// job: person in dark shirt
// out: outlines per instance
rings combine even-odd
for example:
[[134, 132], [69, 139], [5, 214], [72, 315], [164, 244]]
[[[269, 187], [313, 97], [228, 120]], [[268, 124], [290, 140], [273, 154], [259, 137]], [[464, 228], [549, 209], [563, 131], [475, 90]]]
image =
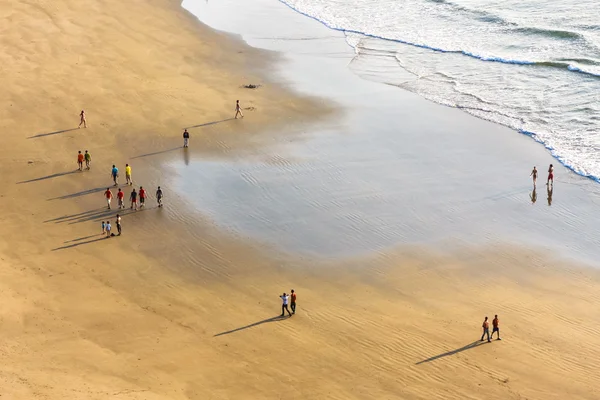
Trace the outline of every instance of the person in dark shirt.
[[131, 209], [133, 209], [137, 210], [137, 193], [135, 189], [133, 189], [130, 196], [131, 205]]
[[186, 128], [183, 133], [184, 145], [183, 147], [185, 148], [189, 147], [189, 133]]

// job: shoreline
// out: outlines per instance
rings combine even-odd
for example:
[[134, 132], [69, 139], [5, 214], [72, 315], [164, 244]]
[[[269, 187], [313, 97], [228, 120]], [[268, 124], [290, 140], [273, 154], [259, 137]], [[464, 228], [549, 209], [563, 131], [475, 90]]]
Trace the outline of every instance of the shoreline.
[[[352, 210], [356, 199], [374, 200], [369, 191], [398, 186], [407, 195], [399, 200], [439, 205], [409, 189], [428, 190], [428, 181], [399, 168], [422, 186], [394, 181], [377, 184], [377, 174], [360, 174], [385, 166], [386, 152], [374, 153], [380, 164], [368, 162], [379, 142], [388, 150], [395, 148], [389, 136], [372, 135], [367, 143], [349, 127], [376, 133], [382, 125], [368, 125], [347, 104], [360, 107], [367, 95], [410, 107], [413, 98], [365, 82], [346, 87], [348, 73], [333, 68], [344, 64], [346, 56], [329, 50], [338, 48], [337, 38], [325, 37], [326, 69], [319, 55], [277, 39], [278, 44], [297, 51], [264, 60], [263, 54], [194, 20], [171, 1], [155, 0], [134, 6], [113, 1], [82, 6], [67, 0], [32, 15], [28, 2], [14, 9], [12, 33], [0, 35], [0, 42], [15, 52], [28, 23], [46, 27], [47, 15], [61, 35], [46, 39], [42, 28], [30, 32], [39, 51], [23, 48], [16, 53], [44, 66], [44, 76], [11, 63], [0, 73], [9, 84], [0, 105], [14, 104], [3, 109], [2, 129], [7, 145], [0, 168], [5, 184], [0, 202], [5, 210], [0, 247], [0, 336], [1, 342], [0, 395], [13, 399], [105, 399], [109, 397], [131, 400], [262, 398], [330, 398], [334, 399], [405, 398], [464, 399], [485, 398], [554, 398], [593, 399], [600, 380], [593, 364], [600, 355], [599, 327], [594, 309], [600, 285], [598, 271], [566, 259], [540, 254], [540, 248], [478, 245], [459, 238], [451, 244], [452, 252], [374, 232], [375, 243], [388, 240], [392, 245], [367, 256], [342, 258], [292, 254], [243, 230], [223, 226], [218, 217], [228, 213], [203, 207], [212, 196], [228, 210], [231, 204], [243, 213], [257, 203], [280, 216], [265, 220], [275, 236], [294, 230], [320, 244], [326, 240], [343, 249], [354, 247], [362, 229], [344, 231], [324, 217], [321, 222], [335, 230], [301, 229], [298, 221], [311, 225], [319, 221], [316, 208], [336, 217], [334, 210]], [[144, 212], [126, 212], [122, 238], [100, 239], [100, 220], [114, 218], [115, 211], [106, 211], [101, 195], [110, 180], [108, 168], [115, 162], [121, 165], [130, 160], [136, 185], [165, 188], [165, 208], [157, 210], [152, 199]], [[284, 60], [266, 68], [270, 83], [256, 92], [239, 89], [238, 81], [259, 80], [247, 71], [280, 57], [302, 61], [294, 67]], [[484, 314], [500, 313], [503, 342], [476, 346]], [[257, 109], [240, 124], [228, 124], [229, 99], [240, 96]], [[98, 57], [77, 68], [66, 62], [75, 48], [88, 40], [95, 44]], [[280, 293], [292, 288], [299, 294], [298, 314], [279, 320]], [[419, 144], [420, 116], [409, 118], [414, 109], [409, 108], [401, 115], [407, 143]], [[79, 110], [78, 99], [86, 95], [89, 129], [70, 130], [70, 109]], [[74, 174], [76, 150], [91, 149], [92, 171]], [[349, 177], [374, 184], [358, 195], [338, 185]], [[179, 127], [198, 124], [188, 152], [182, 151]], [[457, 132], [470, 121], [443, 112], [438, 122], [452, 121]], [[331, 166], [346, 165], [349, 153], [356, 167], [328, 175]], [[339, 95], [339, 109], [330, 106], [320, 90]], [[396, 110], [374, 109], [385, 122], [397, 117]], [[279, 20], [255, 7], [258, 22]], [[409, 160], [422, 154], [407, 146], [401, 154]], [[77, 93], [69, 78], [84, 70]], [[375, 225], [394, 215], [386, 212], [373, 219]], [[289, 211], [263, 199], [282, 199]], [[74, 20], [86, 28], [70, 36]], [[284, 71], [294, 76], [299, 67], [305, 71], [286, 83]], [[251, 227], [261, 225], [255, 215], [247, 213]], [[28, 96], [36, 90], [53, 95], [46, 98]], [[252, 162], [241, 174], [235, 163]], [[491, 199], [506, 210], [515, 205]], [[361, 219], [348, 212], [340, 221]], [[333, 72], [326, 82], [317, 71]], [[183, 179], [174, 164], [189, 174]], [[321, 189], [312, 192], [306, 181]], [[291, 195], [282, 198], [276, 188]], [[419, 210], [410, 208], [401, 218]]]

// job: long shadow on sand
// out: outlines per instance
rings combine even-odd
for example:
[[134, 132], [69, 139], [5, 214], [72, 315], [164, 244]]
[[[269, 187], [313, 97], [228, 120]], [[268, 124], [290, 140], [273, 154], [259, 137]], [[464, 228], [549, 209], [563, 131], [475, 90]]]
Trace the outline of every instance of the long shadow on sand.
[[220, 120], [218, 121], [214, 121], [196, 125], [186, 127], [183, 129], [190, 129], [195, 128], [202, 127], [219, 124], [220, 123], [222, 123], [236, 119], [234, 118], [229, 118], [227, 119]]
[[73, 198], [82, 196], [94, 193], [97, 193], [101, 191], [106, 190], [106, 186], [101, 186], [103, 187], [99, 187], [78, 192], [66, 195], [48, 199], [48, 201], [55, 200], [61, 200]]
[[17, 182], [17, 184], [31, 183], [34, 182], [50, 179], [57, 177], [73, 174], [81, 171], [77, 170], [72, 170], [74, 171], [63, 172], [45, 176], [43, 177], [32, 179], [25, 181]]
[[44, 221], [44, 223], [53, 222], [57, 224], [64, 223], [69, 223], [70, 225], [84, 222], [93, 221], [99, 222], [105, 220], [109, 220], [116, 217], [117, 213], [122, 217], [127, 215], [142, 212], [153, 208], [151, 207], [147, 208], [139, 209], [137, 211], [129, 209], [121, 209], [115, 208], [111, 209], [103, 208], [91, 210], [85, 212], [63, 216]]
[[178, 146], [170, 149], [160, 151], [149, 153], [144, 154], [133, 157], [131, 158], [134, 159], [135, 159], [157, 155], [174, 151], [183, 148], [182, 146]]
[[95, 239], [90, 240], [86, 241], [80, 241], [76, 243], [59, 247], [52, 249], [52, 251], [54, 251], [72, 248], [83, 245], [88, 244], [89, 244], [103, 240], [107, 238], [106, 236], [100, 236]]
[[32, 136], [31, 136], [26, 139], [31, 139], [49, 136], [63, 133], [76, 130], [80, 129], [78, 128], [71, 128], [69, 129], [61, 130], [53, 132], [39, 134]]
[[222, 332], [214, 335], [214, 337], [230, 334], [236, 332], [257, 326], [266, 323], [281, 321], [286, 319], [290, 317], [275, 316], [277, 317], [275, 317], [270, 318], [266, 319], [241, 327], [231, 330]]
[[440, 354], [431, 357], [416, 363], [415, 364], [415, 365], [419, 365], [425, 363], [431, 362], [441, 358], [449, 356], [477, 347], [486, 343], [487, 342], [479, 341], [475, 341], [473, 342], [468, 344], [460, 348], [456, 349]]

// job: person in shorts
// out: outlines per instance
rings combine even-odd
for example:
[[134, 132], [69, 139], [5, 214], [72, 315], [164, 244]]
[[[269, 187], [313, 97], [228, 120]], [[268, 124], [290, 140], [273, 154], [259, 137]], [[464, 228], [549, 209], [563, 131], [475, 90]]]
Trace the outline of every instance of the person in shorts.
[[146, 192], [146, 191], [141, 185], [138, 194], [139, 192], [140, 205], [140, 209], [144, 207], [145, 206]]
[[189, 133], [186, 128], [183, 133], [184, 146], [182, 147], [186, 148], [189, 147], [189, 138], [190, 138]]
[[138, 206], [137, 199], [137, 193], [134, 187], [130, 195], [131, 207], [131, 209], [137, 210], [137, 204]]
[[86, 151], [85, 149], [84, 160], [85, 158], [86, 168], [88, 170], [90, 170], [91, 162], [91, 156], [87, 149]]
[[113, 197], [113, 195], [110, 189], [111, 188], [107, 188], [107, 189], [104, 193], [105, 197], [107, 201], [108, 209], [111, 209], [111, 201]]
[[112, 166], [111, 175], [114, 182], [114, 186], [116, 186], [118, 185], [117, 180], [119, 171], [117, 167], [114, 165]]
[[292, 314], [295, 314], [296, 308], [296, 299], [297, 297], [295, 292], [292, 288], [290, 298], [291, 303], [290, 304]]
[[553, 184], [554, 175], [553, 174], [554, 169], [552, 164], [550, 164], [549, 167], [548, 172], [547, 185]]
[[500, 336], [499, 323], [498, 315], [495, 315], [495, 317], [492, 322], [493, 328], [491, 336], [492, 340], [493, 338], [494, 333], [497, 333], [497, 340], [501, 340]]
[[125, 207], [124, 202], [124, 192], [119, 187], [117, 195], [118, 203], [118, 207], [119, 209], [123, 209]]
[[77, 163], [78, 165], [78, 170], [81, 171], [83, 170], [83, 166], [84, 156], [81, 152], [80, 150], [78, 153]]
[[132, 176], [132, 170], [128, 163], [127, 165], [126, 163], [125, 171], [126, 175], [126, 184], [131, 185], [133, 185]]
[[106, 229], [106, 234], [107, 238], [110, 238], [111, 236], [111, 231], [112, 227], [109, 220], [108, 222], [107, 220]]
[[156, 197], [158, 205], [158, 207], [162, 207], [163, 205], [162, 203], [163, 193], [160, 186], [158, 186], [156, 193]]
[[118, 236], [120, 236], [122, 232], [121, 219], [122, 219], [120, 215], [118, 213], [116, 216], [116, 224], [118, 232]]

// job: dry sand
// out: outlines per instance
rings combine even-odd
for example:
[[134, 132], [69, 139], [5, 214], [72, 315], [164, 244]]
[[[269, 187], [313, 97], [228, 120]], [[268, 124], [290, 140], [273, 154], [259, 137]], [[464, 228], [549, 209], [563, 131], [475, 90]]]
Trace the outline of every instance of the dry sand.
[[[4, 399], [226, 399], [230, 398], [435, 399], [599, 399], [600, 316], [597, 308], [600, 278], [595, 271], [544, 258], [528, 250], [461, 249], [455, 254], [433, 254], [430, 249], [406, 249], [374, 259], [322, 265], [266, 253], [260, 246], [228, 238], [207, 224], [197, 225], [185, 220], [165, 221], [166, 231], [155, 230], [159, 214], [154, 210], [125, 217], [127, 236], [106, 240], [98, 236], [103, 215], [101, 196], [112, 162], [121, 166], [134, 156], [161, 152], [180, 145], [182, 128], [231, 118], [235, 98], [254, 108], [243, 121], [229, 121], [192, 131], [192, 146], [224, 154], [247, 142], [244, 135], [256, 135], [265, 124], [283, 124], [319, 114], [319, 103], [268, 85], [254, 92], [238, 87], [246, 83], [265, 83], [256, 72], [273, 57], [251, 49], [228, 36], [207, 29], [182, 10], [176, 1], [154, 0], [141, 2], [29, 1], [0, 5], [4, 20], [0, 30], [1, 57], [0, 130], [5, 148], [0, 166], [3, 191], [0, 202], [4, 212], [0, 226], [0, 395]], [[478, 345], [482, 317], [499, 313], [504, 341]], [[277, 320], [280, 292], [293, 287], [299, 292], [299, 313], [290, 319]], [[77, 150], [88, 149], [94, 157], [91, 172], [74, 173]], [[81, 108], [88, 112], [89, 129], [75, 130]], [[144, 173], [134, 163], [134, 178]], [[138, 165], [156, 168], [149, 159]]]

